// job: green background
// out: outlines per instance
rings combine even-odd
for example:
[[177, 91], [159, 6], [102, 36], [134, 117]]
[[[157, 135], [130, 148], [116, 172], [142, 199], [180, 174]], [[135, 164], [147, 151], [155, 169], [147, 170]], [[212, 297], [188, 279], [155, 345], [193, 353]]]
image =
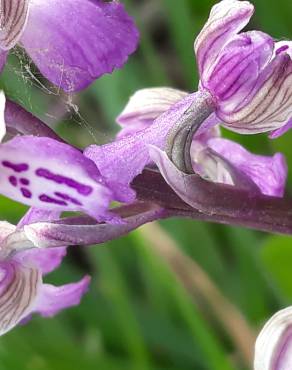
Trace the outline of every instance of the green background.
[[[86, 370], [90, 369], [111, 370], [227, 370], [252, 369], [253, 340], [265, 321], [276, 311], [292, 303], [292, 238], [285, 236], [271, 235], [239, 228], [177, 219], [142, 228], [119, 240], [90, 248], [72, 247], [60, 268], [47, 277], [47, 281], [61, 284], [77, 280], [87, 273], [93, 276], [91, 287], [80, 306], [69, 309], [51, 319], [34, 318], [27, 325], [18, 327], [0, 339], [0, 370]], [[103, 143], [112, 138], [118, 128], [113, 121], [126, 103], [130, 95], [140, 88], [156, 86], [170, 86], [191, 91], [196, 90], [198, 79], [193, 51], [193, 41], [207, 17], [213, 0], [126, 0], [125, 3], [129, 13], [134, 16], [141, 33], [140, 48], [123, 69], [100, 79], [78, 96], [68, 97], [51, 88], [39, 75], [21, 49], [17, 49], [10, 55], [10, 61], [1, 79], [1, 84], [9, 96], [46, 121], [71, 142], [82, 147], [91, 143]], [[278, 39], [292, 39], [292, 2], [288, 0], [255, 0], [256, 12], [248, 28], [263, 30]], [[292, 166], [292, 131], [283, 137], [270, 142], [265, 135], [245, 136], [236, 135], [224, 130], [223, 135], [240, 142], [255, 153], [270, 154], [280, 151], [286, 154], [288, 165]], [[0, 217], [16, 223], [26, 208], [1, 197]], [[292, 180], [290, 171], [286, 192], [291, 190]], [[168, 263], [174, 253], [176, 264]]]

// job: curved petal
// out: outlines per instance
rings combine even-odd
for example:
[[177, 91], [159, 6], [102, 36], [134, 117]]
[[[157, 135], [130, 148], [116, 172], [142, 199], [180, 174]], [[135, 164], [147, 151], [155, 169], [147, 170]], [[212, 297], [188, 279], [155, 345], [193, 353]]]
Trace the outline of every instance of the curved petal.
[[197, 174], [186, 174], [178, 169], [169, 158], [165, 152], [154, 146], [149, 146], [150, 155], [152, 159], [156, 164], [165, 180], [168, 184], [181, 199], [192, 207], [202, 212], [210, 214], [228, 212], [230, 194], [233, 189], [246, 192], [247, 190], [249, 195], [254, 195], [258, 194], [258, 188], [247, 176], [234, 168], [230, 167], [229, 172], [231, 175], [234, 186], [227, 184], [216, 184], [212, 181], [208, 181], [202, 178]]
[[116, 68], [122, 67], [130, 54], [134, 52], [137, 46], [138, 38], [138, 32], [132, 19], [127, 15], [122, 4], [118, 2], [105, 3], [101, 1], [81, 0], [30, 0], [30, 12], [28, 22], [20, 41], [43, 75], [53, 83], [67, 92], [72, 92], [80, 90], [86, 87], [97, 78], [106, 73], [110, 73]]
[[218, 55], [226, 44], [229, 41], [243, 28], [247, 25], [254, 11], [253, 5], [247, 1], [229, 0], [223, 0], [213, 6], [208, 20], [195, 41], [195, 51], [200, 75], [202, 81], [207, 80], [215, 65]]
[[[43, 275], [49, 273], [57, 268], [66, 254], [66, 247], [60, 247], [52, 249], [48, 248], [43, 248], [39, 249], [40, 247], [33, 244], [36, 248], [33, 248], [18, 252], [14, 257], [14, 259], [25, 265], [31, 265], [35, 266], [40, 269]], [[55, 220], [58, 220], [60, 216], [60, 212], [56, 211], [50, 211], [42, 209], [35, 208], [31, 208], [29, 210], [18, 224], [18, 229], [22, 228], [27, 225], [39, 222], [47, 222]]]
[[0, 176], [0, 193], [28, 205], [53, 211], [82, 211], [89, 214], [99, 220], [110, 219], [107, 209], [112, 197], [111, 191], [103, 184], [99, 173], [94, 163], [85, 157], [81, 152], [70, 146], [48, 138], [28, 136], [22, 136], [0, 145], [0, 165], [1, 169]]
[[262, 70], [266, 67], [267, 63], [272, 59], [274, 48], [274, 41], [270, 36], [262, 32], [255, 31], [242, 33], [233, 38], [224, 48], [219, 57], [214, 68], [207, 81], [203, 82], [202, 85], [213, 93], [217, 97], [219, 109], [226, 111], [235, 111], [240, 104], [248, 99]]
[[0, 49], [4, 50], [8, 50], [15, 46], [24, 31], [27, 21], [29, 10], [29, 0], [1, 0], [0, 5]]
[[288, 120], [288, 121], [285, 125], [278, 129], [270, 133], [269, 136], [270, 139], [275, 139], [281, 136], [287, 132], [292, 128], [292, 118]]
[[267, 67], [261, 73], [247, 99], [241, 102], [235, 111], [231, 110], [227, 107], [218, 107], [217, 114], [225, 126], [232, 130], [240, 133], [251, 134], [269, 131], [277, 129], [285, 125], [285, 124], [292, 115], [292, 61], [289, 53], [279, 53]]
[[256, 155], [249, 152], [240, 145], [227, 139], [217, 138], [208, 140], [208, 146], [217, 153], [227, 160], [239, 170], [247, 175], [259, 188], [263, 194], [279, 197], [283, 197], [284, 193], [288, 170], [285, 158], [281, 153], [277, 153], [272, 157]]
[[122, 126], [122, 130], [118, 134], [118, 138], [120, 138], [138, 132], [152, 124], [156, 118], [169, 109], [174, 104], [188, 95], [188, 93], [171, 88], [163, 87], [159, 88], [148, 88], [137, 91], [130, 99], [128, 103], [122, 112], [117, 118], [117, 122]]
[[0, 273], [1, 277], [0, 286], [0, 335], [4, 334], [15, 326], [24, 318], [31, 313], [32, 310], [40, 290], [42, 280], [40, 271], [32, 267], [24, 266], [14, 261], [0, 262]]
[[76, 283], [67, 284], [62, 286], [57, 287], [52, 285], [47, 284], [43, 284], [41, 288], [34, 307], [33, 311], [38, 313], [44, 317], [51, 317], [55, 315], [62, 310], [66, 308], [78, 305], [83, 295], [87, 292], [90, 281], [90, 277], [86, 275], [83, 279]]

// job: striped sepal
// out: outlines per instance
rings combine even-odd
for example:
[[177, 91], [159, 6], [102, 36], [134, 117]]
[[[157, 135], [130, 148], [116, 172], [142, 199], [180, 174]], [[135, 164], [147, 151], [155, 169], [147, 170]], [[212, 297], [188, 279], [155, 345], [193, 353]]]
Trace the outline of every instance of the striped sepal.
[[217, 115], [225, 122], [223, 124], [233, 130], [240, 133], [257, 133], [269, 131], [277, 129], [284, 125], [292, 115], [292, 62], [291, 58], [287, 53], [283, 53], [275, 58], [259, 77], [258, 82], [251, 94], [250, 101], [244, 102], [243, 108], [239, 108], [232, 112], [224, 111], [224, 107]]
[[15, 46], [19, 39], [25, 27], [28, 15], [29, 0], [0, 0], [0, 48], [4, 50], [8, 50]]
[[40, 271], [38, 269], [26, 267], [15, 262], [7, 262], [0, 266], [5, 275], [0, 284], [1, 289], [0, 296], [0, 335], [2, 335], [13, 328], [16, 325], [31, 312], [34, 303], [38, 293], [42, 280]]

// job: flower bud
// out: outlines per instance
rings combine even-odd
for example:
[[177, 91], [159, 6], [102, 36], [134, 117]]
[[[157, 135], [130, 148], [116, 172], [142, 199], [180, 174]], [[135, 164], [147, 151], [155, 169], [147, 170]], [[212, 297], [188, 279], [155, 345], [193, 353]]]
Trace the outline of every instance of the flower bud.
[[267, 322], [257, 338], [255, 350], [254, 370], [291, 370], [292, 366], [292, 306], [278, 312]]

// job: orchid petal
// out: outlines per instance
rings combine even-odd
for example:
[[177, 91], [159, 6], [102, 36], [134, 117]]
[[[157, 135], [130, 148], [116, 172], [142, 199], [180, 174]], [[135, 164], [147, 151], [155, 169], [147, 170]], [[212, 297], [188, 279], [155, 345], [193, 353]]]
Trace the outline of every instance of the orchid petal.
[[151, 158], [156, 164], [165, 180], [168, 184], [181, 199], [195, 209], [207, 213], [212, 213], [226, 211], [228, 207], [228, 198], [232, 188], [240, 189], [254, 195], [258, 193], [258, 189], [252, 181], [248, 177], [241, 173], [230, 167], [230, 173], [232, 176], [232, 180], [235, 186], [233, 186], [222, 184], [215, 184], [211, 181], [204, 180], [197, 174], [186, 174], [178, 169], [171, 161], [165, 152], [154, 146], [149, 146], [149, 150]]
[[262, 72], [256, 82], [254, 87], [249, 95], [248, 99], [245, 99], [235, 111], [231, 110], [227, 107], [219, 107], [217, 114], [220, 119], [222, 119], [224, 125], [231, 130], [241, 133], [257, 133], [274, 130], [284, 125], [292, 115], [292, 106], [291, 102], [292, 88], [292, 60], [288, 53], [279, 53], [273, 60]]
[[201, 78], [204, 82], [208, 78], [214, 67], [218, 55], [226, 44], [229, 41], [247, 24], [253, 13], [254, 9], [252, 5], [248, 1], [228, 0], [222, 0], [212, 8], [209, 18], [195, 41], [195, 51], [198, 63], [199, 70]]
[[26, 25], [29, 12], [29, 0], [1, 0], [0, 5], [0, 48], [3, 50], [8, 50], [15, 46], [24, 31]]
[[119, 138], [138, 132], [152, 124], [156, 118], [169, 109], [171, 106], [187, 96], [187, 93], [179, 90], [165, 87], [157, 88], [150, 88], [139, 90], [131, 97], [128, 103], [122, 112], [117, 118], [117, 122], [122, 126], [122, 130], [119, 132], [118, 137]]
[[130, 54], [134, 52], [137, 46], [138, 38], [138, 32], [133, 21], [126, 13], [122, 4], [118, 2], [105, 3], [100, 1], [82, 0], [31, 0], [29, 17], [25, 31], [20, 39], [21, 43], [44, 76], [53, 83], [67, 92], [73, 92], [83, 89], [96, 79], [105, 73], [110, 73], [116, 68], [122, 67]]
[[277, 153], [272, 157], [256, 155], [248, 152], [240, 145], [232, 141], [220, 138], [216, 138], [208, 140], [208, 146], [217, 153], [227, 160], [239, 170], [246, 174], [260, 189], [263, 194], [272, 196], [283, 197], [284, 193], [287, 176], [287, 165], [284, 157], [281, 153]]
[[278, 129], [270, 133], [269, 136], [270, 139], [275, 139], [281, 136], [285, 133], [289, 131], [292, 127], [292, 118], [288, 120], [288, 121], [285, 125]]
[[82, 211], [100, 220], [106, 218], [110, 217], [107, 212], [108, 205], [111, 200], [111, 192], [102, 182], [101, 178], [97, 169], [93, 162], [83, 156], [81, 152], [66, 144], [61, 143], [52, 139], [28, 136], [17, 137], [5, 143], [0, 146], [0, 164], [1, 168], [0, 179], [1, 187], [0, 192], [4, 195], [28, 205], [49, 210], [64, 211]]
[[51, 317], [55, 315], [64, 309], [70, 307], [78, 305], [83, 295], [87, 292], [90, 281], [90, 277], [86, 275], [83, 279], [76, 283], [67, 284], [62, 286], [57, 287], [49, 284], [43, 284], [41, 288], [34, 307], [33, 311], [38, 313], [44, 317]]
[[0, 287], [0, 335], [2, 335], [9, 331], [31, 312], [40, 289], [42, 279], [39, 271], [32, 267], [23, 266], [14, 261], [0, 262], [0, 272], [1, 276]]
[[[42, 274], [47, 274], [57, 268], [66, 254], [66, 247], [60, 247], [52, 249], [48, 248], [43, 248], [39, 249], [36, 245], [32, 243], [33, 248], [18, 252], [13, 258], [23, 265], [31, 264], [41, 270]], [[31, 208], [25, 215], [22, 219], [18, 224], [18, 229], [23, 227], [27, 225], [39, 222], [47, 222], [55, 220], [58, 220], [60, 216], [60, 212], [44, 210], [44, 209]]]
[[262, 32], [255, 31], [242, 33], [233, 38], [225, 47], [220, 54], [213, 70], [208, 79], [202, 81], [202, 85], [214, 94], [217, 98], [219, 110], [230, 111], [236, 111], [239, 104], [246, 101], [251, 93], [261, 72], [266, 66], [273, 56], [274, 42], [270, 36]]

